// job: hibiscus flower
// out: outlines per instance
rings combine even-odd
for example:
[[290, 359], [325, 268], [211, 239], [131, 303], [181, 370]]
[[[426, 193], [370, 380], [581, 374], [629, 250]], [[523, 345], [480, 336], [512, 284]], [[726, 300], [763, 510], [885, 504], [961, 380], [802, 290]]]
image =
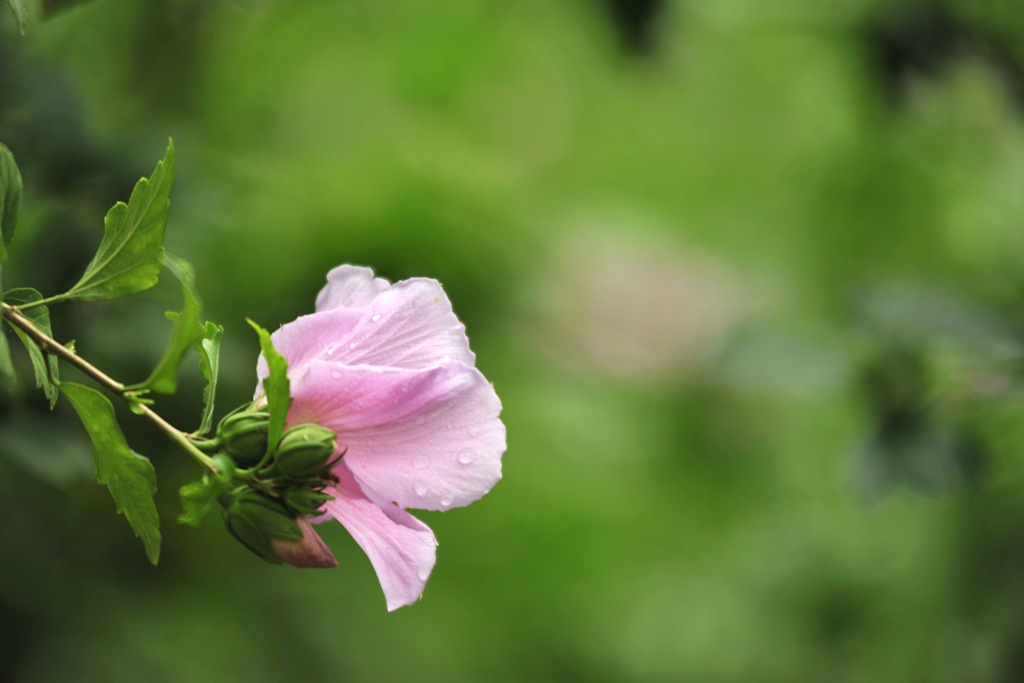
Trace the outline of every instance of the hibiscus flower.
[[[393, 284], [376, 276], [367, 268], [343, 265], [331, 270], [316, 302], [316, 312], [286, 324], [271, 336], [275, 347], [288, 361], [292, 400], [286, 426], [315, 423], [336, 431], [341, 459], [332, 470], [339, 481], [325, 490], [335, 497], [324, 505], [323, 515], [311, 521], [338, 520], [367, 554], [382, 585], [389, 611], [419, 600], [435, 563], [437, 542], [431, 530], [406, 509], [443, 510], [466, 505], [486, 494], [501, 477], [501, 457], [506, 448], [505, 428], [499, 417], [502, 406], [493, 388], [477, 368], [465, 331], [438, 281], [418, 277]], [[269, 370], [262, 356], [258, 364], [257, 398]]]

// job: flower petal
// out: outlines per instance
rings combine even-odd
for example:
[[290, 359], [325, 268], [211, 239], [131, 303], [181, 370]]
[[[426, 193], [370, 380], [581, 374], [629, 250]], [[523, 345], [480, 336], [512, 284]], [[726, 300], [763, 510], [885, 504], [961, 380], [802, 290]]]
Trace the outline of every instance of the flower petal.
[[341, 523], [367, 555], [376, 572], [385, 595], [389, 611], [411, 604], [420, 598], [435, 563], [437, 542], [429, 527], [403, 510], [389, 504], [378, 505], [365, 494], [348, 471], [343, 466], [337, 471], [340, 481], [336, 487], [327, 490], [336, 497], [325, 504], [325, 512]]
[[[288, 360], [290, 376], [300, 372], [304, 364], [316, 358], [325, 359], [332, 357], [343, 345], [365, 316], [364, 311], [342, 308], [302, 316], [280, 328], [271, 335], [274, 348]], [[257, 379], [256, 398], [262, 393], [262, 380], [269, 374], [265, 358], [261, 354], [257, 363]]]
[[385, 367], [422, 368], [449, 360], [458, 360], [470, 366], [475, 365], [475, 356], [470, 350], [465, 328], [455, 315], [449, 300], [437, 280], [414, 278], [400, 282], [381, 292], [363, 308], [365, 313], [359, 324], [344, 340], [333, 360], [350, 365], [364, 364]]
[[291, 380], [293, 401], [289, 414], [289, 425], [312, 422], [326, 426], [338, 432], [339, 448], [348, 448], [343, 461], [361, 484], [403, 508], [442, 509], [469, 504], [487, 493], [501, 477], [501, 457], [506, 447], [504, 426], [499, 419], [501, 404], [493, 389], [480, 372], [457, 361], [419, 371], [391, 368], [353, 367], [313, 360], [302, 375]]
[[328, 284], [319, 292], [316, 302], [316, 311], [322, 311], [340, 307], [354, 308], [368, 306], [378, 294], [390, 287], [390, 283], [382, 278], [375, 278], [373, 272], [370, 268], [347, 265], [341, 265], [331, 270], [327, 276]]
[[[455, 315], [450, 303], [437, 280], [414, 278], [380, 290], [378, 283], [387, 284], [385, 280], [372, 278], [370, 269], [342, 266], [331, 271], [330, 277], [340, 272], [318, 297], [318, 309], [324, 309], [320, 301], [357, 303], [360, 307], [352, 308], [339, 304], [299, 318], [283, 326], [271, 335], [274, 346], [288, 360], [291, 377], [300, 374], [304, 364], [314, 359], [327, 360], [345, 364], [419, 369], [456, 359], [470, 366], [475, 365], [475, 356], [470, 350], [465, 328]], [[258, 384], [254, 395], [257, 399], [262, 391], [262, 381], [268, 373], [266, 362], [261, 355], [257, 363]]]

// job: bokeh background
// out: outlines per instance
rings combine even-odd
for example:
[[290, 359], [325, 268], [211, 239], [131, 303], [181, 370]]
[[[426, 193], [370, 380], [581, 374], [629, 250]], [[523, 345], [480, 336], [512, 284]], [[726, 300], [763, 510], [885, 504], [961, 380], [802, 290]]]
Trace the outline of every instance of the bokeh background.
[[[502, 483], [472, 508], [420, 515], [440, 538], [439, 563], [421, 602], [389, 615], [370, 563], [338, 525], [320, 527], [342, 564], [336, 571], [267, 566], [231, 540], [216, 519], [197, 529], [176, 525], [177, 490], [199, 472], [158, 433], [125, 411], [128, 441], [157, 464], [165, 549], [156, 569], [91, 474], [90, 447], [77, 419], [62, 405], [51, 415], [26, 374], [19, 391], [0, 402], [0, 679], [15, 681], [435, 681], [1010, 682], [1024, 680], [1024, 408], [1021, 390], [1024, 287], [1024, 7], [1012, 0], [909, 2], [785, 0], [333, 0], [47, 0], [20, 37], [10, 13], [0, 12], [0, 138], [17, 156], [26, 184], [23, 216], [4, 281], [56, 294], [75, 282], [100, 239], [103, 213], [155, 165], [172, 135], [178, 159], [167, 245], [195, 265], [208, 318], [227, 326], [218, 415], [251, 397], [257, 345], [243, 318], [274, 328], [308, 311], [328, 269], [342, 262], [370, 265], [388, 279], [427, 275], [442, 281], [503, 404], [509, 438]], [[68, 304], [54, 310], [56, 333], [119, 380], [140, 381], [161, 352], [180, 293], [166, 281], [149, 293], [111, 304]], [[179, 396], [159, 400], [160, 411], [184, 428], [198, 421], [201, 378], [189, 360]]]

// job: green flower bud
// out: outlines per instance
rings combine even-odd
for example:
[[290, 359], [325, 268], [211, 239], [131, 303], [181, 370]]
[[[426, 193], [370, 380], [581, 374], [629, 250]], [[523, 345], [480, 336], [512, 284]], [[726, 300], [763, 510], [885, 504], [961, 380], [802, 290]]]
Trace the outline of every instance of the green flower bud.
[[246, 411], [230, 414], [220, 421], [217, 433], [224, 445], [224, 450], [239, 464], [245, 466], [255, 465], [262, 459], [267, 450], [269, 415], [266, 411]]
[[270, 540], [259, 526], [253, 521], [244, 515], [228, 512], [225, 516], [225, 524], [228, 531], [233, 537], [253, 553], [269, 563], [280, 564], [281, 561], [273, 550]]
[[304, 535], [295, 518], [284, 504], [264, 494], [249, 489], [230, 496], [225, 505], [225, 522], [229, 533], [256, 555], [269, 562], [276, 564], [281, 563], [281, 559], [274, 550], [273, 543], [274, 539], [297, 541], [302, 539]]
[[294, 479], [303, 479], [319, 474], [326, 469], [337, 446], [337, 434], [331, 430], [318, 424], [307, 423], [286, 430], [274, 455], [274, 460], [278, 470], [287, 477]]
[[287, 489], [282, 493], [283, 502], [292, 510], [303, 516], [312, 516], [318, 514], [324, 503], [333, 499], [332, 495], [301, 486], [295, 486]]

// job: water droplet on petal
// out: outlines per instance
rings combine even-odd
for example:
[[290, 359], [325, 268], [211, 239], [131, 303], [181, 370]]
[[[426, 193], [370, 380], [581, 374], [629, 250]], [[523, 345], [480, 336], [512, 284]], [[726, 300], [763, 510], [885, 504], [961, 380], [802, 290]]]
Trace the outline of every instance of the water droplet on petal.
[[423, 496], [427, 491], [426, 485], [421, 482], [417, 482], [414, 487], [415, 493], [419, 496]]
[[442, 508], [446, 508], [452, 505], [454, 496], [450, 491], [443, 494], [440, 500], [440, 504]]
[[425, 567], [420, 567], [417, 572], [418, 577], [422, 581], [426, 581], [430, 574], [429, 568]]
[[458, 462], [463, 465], [469, 465], [474, 461], [476, 457], [474, 452], [468, 449], [461, 451], [458, 455]]
[[340, 379], [341, 378], [343, 374], [341, 370], [336, 368], [331, 370], [330, 374], [332, 378], [336, 379]]
[[350, 350], [352, 350], [356, 348], [357, 344], [354, 342], [353, 342], [348, 345], [348, 346]]
[[378, 322], [381, 318], [381, 314], [377, 313], [378, 314], [373, 314], [371, 317], [371, 321], [374, 322]]

